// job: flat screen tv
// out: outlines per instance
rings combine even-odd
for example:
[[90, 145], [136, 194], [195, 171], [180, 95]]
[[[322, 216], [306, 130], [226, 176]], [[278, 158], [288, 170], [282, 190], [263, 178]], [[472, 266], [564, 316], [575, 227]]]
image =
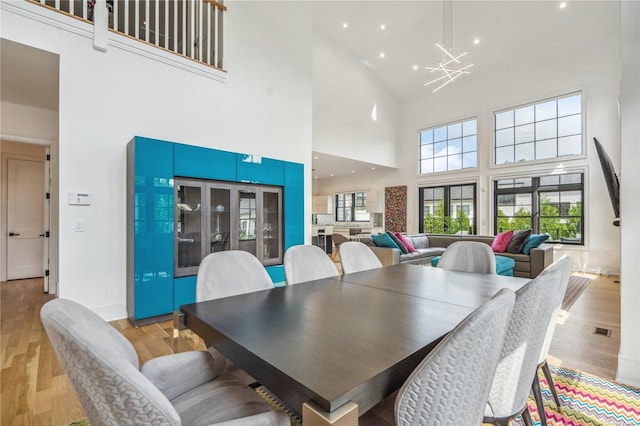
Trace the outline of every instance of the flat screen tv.
[[599, 141], [594, 137], [594, 141], [599, 158], [607, 188], [608, 190], [614, 213], [615, 219], [613, 223], [615, 226], [619, 226], [620, 209], [619, 194], [619, 181], [614, 169], [612, 161]]

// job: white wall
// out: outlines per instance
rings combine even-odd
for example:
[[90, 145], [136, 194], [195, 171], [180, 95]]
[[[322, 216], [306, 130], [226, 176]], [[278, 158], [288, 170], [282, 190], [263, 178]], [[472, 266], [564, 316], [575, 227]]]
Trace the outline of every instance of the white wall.
[[[620, 162], [619, 129], [617, 106], [620, 66], [618, 45], [619, 14], [616, 2], [604, 6], [599, 14], [587, 15], [571, 29], [573, 37], [561, 39], [556, 46], [547, 45], [523, 67], [513, 64], [503, 67], [491, 67], [491, 73], [477, 69], [436, 93], [429, 91], [420, 98], [401, 105], [400, 138], [395, 142], [399, 150], [398, 172], [372, 174], [365, 176], [351, 177], [347, 180], [327, 179], [314, 181], [319, 193], [327, 194], [364, 187], [408, 186], [408, 207], [407, 232], [418, 232], [418, 187], [432, 185], [471, 182], [478, 182], [478, 234], [493, 234], [492, 177], [522, 172], [522, 167], [491, 167], [492, 123], [494, 111], [576, 91], [582, 90], [585, 101], [586, 127], [584, 135], [587, 156], [583, 158], [524, 167], [527, 172], [573, 169], [585, 170], [586, 190], [586, 246], [578, 248], [557, 246], [557, 254], [567, 253], [575, 259], [576, 269], [606, 273], [620, 273], [620, 229], [612, 226], [613, 212], [592, 139], [596, 137], [603, 143], [618, 171]], [[478, 118], [479, 170], [445, 173], [428, 177], [418, 176], [418, 130], [474, 116]], [[596, 24], [604, 36], [595, 39], [588, 33]], [[332, 72], [330, 68], [319, 69], [314, 66], [314, 72]], [[585, 32], [581, 38], [579, 31]]]
[[314, 32], [313, 41], [313, 147], [315, 151], [396, 168], [398, 161], [396, 141], [398, 137], [399, 123], [399, 106], [390, 94], [373, 75], [364, 64], [349, 51], [327, 38]]
[[[311, 112], [311, 6], [304, 2], [229, 2], [225, 22], [226, 84], [114, 47], [113, 42], [120, 37], [110, 33], [110, 46], [106, 54], [93, 49], [91, 34], [73, 19], [62, 19], [59, 15], [27, 2], [20, 2], [18, 9], [44, 16], [45, 24], [12, 11], [2, 10], [1, 37], [60, 54], [59, 157], [60, 219], [59, 296], [76, 300], [95, 310], [108, 320], [125, 317], [126, 250], [125, 239], [125, 193], [126, 143], [137, 135], [305, 163], [306, 211], [310, 212]], [[66, 198], [69, 191], [89, 191], [93, 197], [92, 206], [67, 206]], [[84, 222], [86, 232], [73, 232], [76, 221]], [[63, 25], [49, 24], [51, 20], [71, 23]]]
[[621, 342], [618, 360], [617, 380], [640, 388], [640, 334], [638, 324], [640, 324], [640, 288], [637, 281], [640, 276], [639, 254], [640, 250], [640, 221], [637, 216], [640, 209], [640, 199], [637, 194], [640, 183], [640, 169], [638, 165], [640, 152], [640, 2], [625, 2], [621, 3], [621, 50], [622, 64], [620, 101], [621, 105], [621, 190], [622, 269], [621, 274]]

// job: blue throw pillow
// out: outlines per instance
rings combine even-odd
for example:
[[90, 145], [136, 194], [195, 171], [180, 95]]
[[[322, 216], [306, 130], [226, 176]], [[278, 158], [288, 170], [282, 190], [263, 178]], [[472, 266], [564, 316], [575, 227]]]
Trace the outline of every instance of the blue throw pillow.
[[539, 246], [549, 238], [549, 235], [543, 234], [531, 234], [524, 245], [521, 250], [523, 254], [529, 255], [531, 250], [531, 249], [535, 248]]
[[381, 234], [372, 234], [371, 237], [374, 242], [376, 246], [382, 247], [395, 248], [399, 249], [398, 245], [394, 242], [388, 234], [384, 233], [379, 233]]

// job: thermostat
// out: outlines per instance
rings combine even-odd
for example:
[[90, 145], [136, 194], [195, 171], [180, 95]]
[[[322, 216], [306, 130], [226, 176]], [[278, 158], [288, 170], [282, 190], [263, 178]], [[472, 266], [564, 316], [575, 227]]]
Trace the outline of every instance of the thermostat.
[[91, 205], [91, 194], [87, 192], [69, 192], [68, 197], [68, 205]]

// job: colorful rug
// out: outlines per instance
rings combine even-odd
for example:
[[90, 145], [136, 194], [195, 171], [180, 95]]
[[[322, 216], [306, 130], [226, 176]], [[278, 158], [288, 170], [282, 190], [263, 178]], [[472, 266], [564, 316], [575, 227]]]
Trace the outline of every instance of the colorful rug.
[[591, 278], [572, 275], [569, 280], [565, 293], [561, 307], [561, 310], [568, 311], [592, 280]]
[[[554, 382], [562, 407], [561, 413], [558, 411], [547, 383], [541, 373], [540, 377], [546, 417], [548, 425], [577, 426], [621, 426], [640, 425], [640, 389], [635, 388], [612, 382], [591, 375], [560, 367], [550, 366]], [[539, 415], [534, 399], [530, 396], [529, 407], [535, 425], [541, 425]], [[523, 421], [519, 420], [513, 424], [523, 425]]]

